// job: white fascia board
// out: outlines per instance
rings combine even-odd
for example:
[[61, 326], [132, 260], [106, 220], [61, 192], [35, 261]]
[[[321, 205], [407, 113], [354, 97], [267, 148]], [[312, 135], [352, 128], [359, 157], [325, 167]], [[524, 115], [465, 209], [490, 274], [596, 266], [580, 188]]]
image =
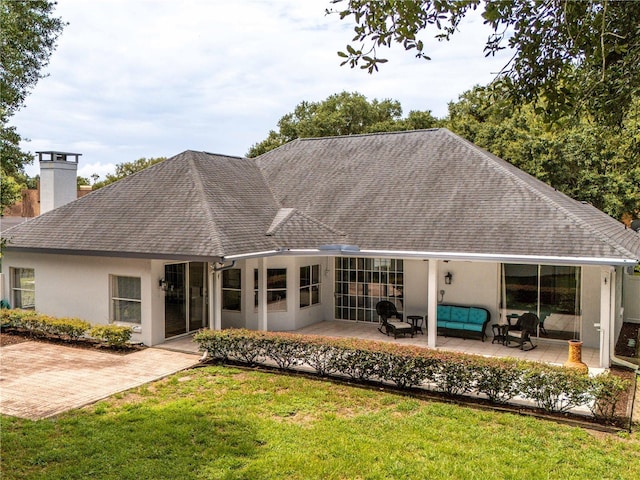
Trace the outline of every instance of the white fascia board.
[[280, 249], [225, 256], [223, 261], [240, 260], [273, 256], [322, 256], [377, 257], [410, 258], [446, 260], [469, 261], [478, 261], [512, 263], [582, 265], [604, 265], [613, 266], [617, 265], [624, 266], [635, 265], [640, 262], [628, 259], [601, 257], [577, 257], [493, 254], [475, 253], [410, 251], [398, 250], [376, 250], [372, 249], [356, 250], [338, 248], [334, 249], [320, 249], [316, 248], [304, 249], [296, 249], [282, 248]]
[[222, 257], [222, 263], [229, 261], [236, 260], [243, 260], [256, 258], [260, 258], [278, 255], [281, 253], [280, 250], [268, 250], [266, 251], [245, 253], [245, 254], [230, 255]]
[[365, 256], [392, 256], [408, 258], [437, 259], [448, 260], [471, 261], [482, 261], [516, 263], [549, 264], [596, 265], [619, 265], [623, 266], [636, 264], [639, 262], [630, 259], [599, 257], [574, 257], [552, 256], [518, 255], [489, 254], [479, 253], [439, 252], [403, 251], [375, 250], [366, 250], [361, 250], [356, 256], [360, 255]]

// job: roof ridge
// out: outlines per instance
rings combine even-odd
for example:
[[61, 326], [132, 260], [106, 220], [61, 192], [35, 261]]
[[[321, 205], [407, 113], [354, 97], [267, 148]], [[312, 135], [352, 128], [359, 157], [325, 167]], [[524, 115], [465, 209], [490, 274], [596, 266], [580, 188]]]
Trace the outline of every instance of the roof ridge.
[[421, 129], [408, 130], [404, 130], [388, 132], [374, 132], [354, 134], [337, 135], [333, 136], [309, 137], [299, 137], [291, 141], [301, 140], [299, 141], [308, 141], [321, 140], [341, 138], [369, 137], [380, 136], [385, 135], [385, 136], [402, 134], [415, 133], [422, 133], [426, 132], [442, 130], [446, 130], [445, 128], [437, 127]]
[[[584, 220], [550, 197], [540, 190], [535, 188], [517, 175], [508, 166], [517, 169], [517, 167], [469, 141], [445, 128], [441, 128], [445, 133], [454, 137], [461, 141], [469, 148], [476, 151], [489, 160], [492, 167], [501, 171], [511, 178], [517, 183], [546, 203], [563, 212], [564, 215], [578, 226], [591, 231], [593, 235], [597, 237], [622, 254], [636, 256], [633, 252], [612, 241], [607, 235], [603, 235], [600, 231]], [[538, 182], [546, 187], [552, 189], [559, 194], [565, 196], [571, 201], [581, 203], [578, 201], [568, 196], [523, 170], [518, 169], [519, 172], [525, 173]]]
[[288, 219], [296, 212], [297, 208], [279, 208], [274, 217], [271, 224], [266, 233], [267, 236], [270, 236], [277, 232]]
[[212, 152], [202, 151], [196, 151], [190, 150], [193, 152], [198, 153], [202, 153], [208, 155], [233, 159], [244, 160], [248, 159], [247, 157], [234, 155], [216, 153]]
[[186, 156], [187, 160], [191, 166], [190, 171], [194, 179], [194, 185], [200, 196], [203, 207], [207, 216], [207, 222], [211, 231], [217, 232], [216, 239], [211, 236], [209, 238], [210, 242], [215, 243], [215, 249], [220, 256], [223, 257], [225, 252], [223, 250], [222, 244], [214, 215], [212, 211], [211, 206], [207, 198], [206, 193], [202, 179], [200, 170], [197, 166], [193, 156]]
[[[280, 208], [275, 217], [270, 227], [267, 231], [266, 235], [270, 236], [274, 235], [282, 228], [283, 228], [292, 217], [297, 214], [334, 234], [342, 236], [346, 236], [346, 233], [336, 229], [313, 217], [296, 208]], [[282, 214], [286, 214], [279, 219], [278, 216]]]

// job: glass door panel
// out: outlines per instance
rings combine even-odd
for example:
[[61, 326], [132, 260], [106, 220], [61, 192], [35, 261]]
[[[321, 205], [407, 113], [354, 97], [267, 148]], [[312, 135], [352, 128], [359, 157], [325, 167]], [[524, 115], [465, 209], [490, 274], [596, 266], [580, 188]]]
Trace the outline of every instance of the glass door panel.
[[540, 320], [538, 335], [544, 338], [564, 340], [580, 338], [581, 312], [581, 267], [540, 265], [504, 264], [502, 271], [502, 307], [504, 315], [519, 315], [526, 312], [536, 313]]
[[186, 315], [187, 311], [186, 292], [186, 264], [175, 264], [165, 265], [165, 280], [167, 285], [167, 289], [165, 293], [165, 338], [186, 333]]
[[188, 330], [193, 331], [204, 327], [208, 322], [208, 310], [206, 307], [206, 264], [201, 262], [194, 262], [189, 264], [189, 315]]

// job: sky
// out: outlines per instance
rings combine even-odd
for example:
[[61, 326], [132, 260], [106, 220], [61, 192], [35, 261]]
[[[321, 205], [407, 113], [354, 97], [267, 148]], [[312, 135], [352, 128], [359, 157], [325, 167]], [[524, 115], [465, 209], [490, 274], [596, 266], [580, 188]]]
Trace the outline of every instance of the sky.
[[[189, 149], [241, 156], [277, 128], [277, 121], [303, 101], [321, 101], [341, 91], [358, 92], [370, 99], [391, 99], [400, 101], [405, 116], [412, 110], [430, 110], [437, 118], [447, 115], [447, 105], [475, 85], [487, 85], [508, 60], [508, 51], [497, 57], [484, 57], [483, 48], [490, 31], [478, 14], [464, 20], [451, 42], [439, 42], [431, 36], [423, 36], [431, 61], [417, 59], [398, 45], [381, 53], [390, 61], [373, 74], [343, 66], [336, 52], [352, 41], [353, 23], [325, 13], [330, 0], [59, 0], [54, 14], [69, 23], [62, 33], [48, 65], [43, 71], [48, 77], [41, 79], [11, 123], [27, 141], [21, 145], [26, 151], [60, 151], [81, 153], [78, 174], [85, 177], [113, 173], [116, 164], [143, 158], [170, 157]], [[39, 174], [36, 162], [25, 169], [29, 175]]]

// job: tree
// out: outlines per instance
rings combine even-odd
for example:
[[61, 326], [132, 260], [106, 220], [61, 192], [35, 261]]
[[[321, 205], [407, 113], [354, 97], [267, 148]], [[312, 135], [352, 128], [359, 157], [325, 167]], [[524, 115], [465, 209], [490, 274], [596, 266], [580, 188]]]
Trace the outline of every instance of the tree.
[[91, 175], [91, 178], [94, 179], [93, 190], [101, 188], [116, 181], [138, 172], [153, 165], [166, 160], [166, 157], [150, 158], [145, 158], [143, 157], [137, 160], [129, 162], [124, 162], [116, 165], [115, 174], [107, 174], [105, 180], [101, 181], [96, 181], [99, 177], [95, 174]]
[[[55, 43], [65, 24], [61, 19], [52, 16], [56, 2], [41, 0], [0, 0], [0, 28], [2, 33], [0, 38], [0, 173], [4, 179], [11, 177], [15, 181], [18, 174], [22, 173], [24, 164], [32, 163], [32, 156], [20, 149], [19, 144], [22, 138], [15, 128], [8, 125], [9, 120], [23, 105], [28, 94], [43, 75], [41, 70], [48, 64], [50, 56], [55, 48]], [[5, 207], [12, 197], [3, 195], [0, 207]]]
[[331, 0], [335, 4], [342, 4], [340, 10], [328, 10], [328, 13], [338, 13], [341, 19], [353, 18], [355, 22], [353, 41], [361, 45], [347, 45], [346, 50], [337, 53], [353, 68], [359, 65], [371, 73], [388, 60], [378, 56], [378, 49], [398, 42], [407, 50], [414, 50], [418, 58], [429, 59], [422, 36], [431, 31], [437, 40], [448, 40], [457, 30], [461, 20], [471, 11], [483, 5], [482, 17], [493, 30], [486, 43], [485, 51], [489, 56], [509, 45], [516, 53], [497, 78], [494, 87], [505, 94], [513, 105], [531, 103], [552, 122], [570, 113], [587, 112], [600, 122], [620, 127], [640, 90], [640, 1], [590, 0], [579, 1], [571, 0], [416, 0], [397, 1], [361, 0]]
[[294, 111], [283, 116], [278, 122], [278, 131], [271, 130], [265, 140], [253, 145], [247, 154], [248, 157], [254, 157], [278, 147], [297, 138], [320, 137], [416, 129], [433, 127], [437, 121], [429, 111], [411, 111], [406, 119], [401, 119], [402, 109], [399, 101], [386, 99], [381, 101], [375, 99], [369, 102], [363, 94], [343, 92], [331, 96], [320, 102], [302, 102], [295, 107]]
[[0, 177], [0, 215], [2, 215], [5, 208], [16, 203], [20, 199], [22, 187], [12, 176], [2, 175]]
[[586, 116], [576, 119], [562, 119], [552, 126], [546, 123], [542, 114], [538, 113], [532, 104], [526, 104], [517, 110], [510, 108], [506, 100], [497, 99], [487, 87], [476, 87], [460, 96], [459, 102], [449, 103], [449, 114], [443, 123], [451, 130], [529, 173], [575, 199], [588, 202], [616, 218], [634, 218], [640, 216], [640, 131], [637, 127], [640, 102], [636, 98], [633, 108], [623, 121], [620, 129], [613, 130]]

